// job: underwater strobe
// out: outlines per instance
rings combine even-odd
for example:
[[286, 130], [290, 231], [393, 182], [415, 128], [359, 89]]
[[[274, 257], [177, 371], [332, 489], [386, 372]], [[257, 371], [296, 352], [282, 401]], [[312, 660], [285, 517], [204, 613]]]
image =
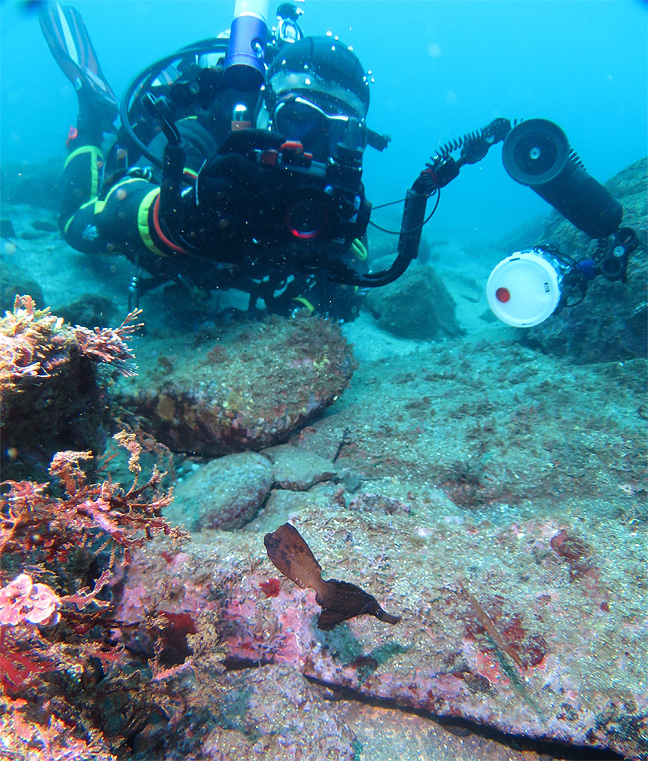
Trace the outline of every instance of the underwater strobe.
[[566, 268], [560, 260], [541, 248], [537, 247], [516, 252], [499, 263], [492, 272], [487, 283], [487, 298], [492, 311], [503, 322], [516, 327], [530, 327], [538, 324], [548, 318], [559, 306], [562, 296], [562, 283]]
[[[605, 188], [589, 175], [572, 149], [564, 132], [552, 122], [544, 119], [533, 119], [519, 123], [507, 134], [503, 147], [503, 161], [505, 169], [514, 180], [531, 188], [569, 221], [589, 236], [602, 242], [619, 231], [624, 209]], [[602, 261], [575, 262], [546, 247], [537, 247], [516, 252], [497, 265], [490, 276], [487, 287], [487, 296], [491, 309], [500, 320], [517, 327], [528, 327], [539, 324], [567, 302], [568, 291], [579, 291], [582, 299], [587, 287], [587, 281], [600, 272], [610, 279], [624, 279], [629, 248], [623, 250], [623, 264], [617, 277], [608, 277], [604, 259], [618, 257], [616, 245], [608, 256], [600, 244]]]
[[267, 37], [268, 0], [236, 0], [234, 16], [230, 29], [230, 37], [224, 67], [226, 81], [231, 88], [241, 91], [257, 91], [265, 81], [266, 68], [265, 63], [265, 49]]

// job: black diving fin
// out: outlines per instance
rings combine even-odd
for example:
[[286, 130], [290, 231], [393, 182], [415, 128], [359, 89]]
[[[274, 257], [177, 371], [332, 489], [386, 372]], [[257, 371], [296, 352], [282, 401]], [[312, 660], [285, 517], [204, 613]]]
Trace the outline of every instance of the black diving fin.
[[105, 132], [115, 132], [114, 123], [118, 115], [118, 104], [117, 99], [103, 74], [95, 50], [80, 13], [73, 6], [64, 6], [57, 2], [43, 2], [38, 7], [38, 15], [42, 31], [49, 48], [62, 71], [74, 86], [79, 100], [79, 114], [81, 122], [91, 122], [93, 126]]

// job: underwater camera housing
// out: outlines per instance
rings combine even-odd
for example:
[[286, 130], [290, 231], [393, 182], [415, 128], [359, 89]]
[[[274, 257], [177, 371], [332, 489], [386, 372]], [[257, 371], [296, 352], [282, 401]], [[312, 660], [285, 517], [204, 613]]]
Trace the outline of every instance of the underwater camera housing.
[[[346, 284], [379, 285], [392, 280], [405, 269], [402, 262], [383, 273], [366, 273], [364, 247], [356, 242], [365, 235], [372, 205], [366, 200], [361, 180], [363, 152], [368, 145], [382, 152], [390, 139], [369, 129], [362, 119], [323, 114], [333, 122], [330, 157], [316, 160], [298, 141], [285, 141], [269, 146], [267, 137], [277, 134], [253, 128], [256, 94], [245, 88], [256, 87], [266, 62], [261, 53], [260, 3], [237, 3], [230, 38], [213, 38], [190, 45], [152, 64], [135, 78], [122, 97], [120, 113], [127, 152], [149, 159], [161, 174], [161, 191], [156, 219], [161, 232], [180, 252], [224, 263], [254, 263], [256, 274], [263, 269], [287, 269], [308, 274], [320, 272], [333, 281]], [[209, 180], [218, 175], [218, 157], [231, 152], [252, 161], [263, 171], [263, 191], [252, 190], [249, 196], [264, 203], [270, 194], [273, 200], [249, 211], [242, 233], [231, 246], [219, 244], [217, 230], [213, 240], [193, 234], [182, 197], [192, 183], [182, 166], [185, 158], [179, 124], [219, 98], [223, 91], [228, 99], [236, 98], [230, 132], [214, 155], [205, 162], [195, 182], [196, 207], [203, 207], [205, 219], [209, 210]], [[291, 3], [282, 3], [277, 12], [277, 25], [268, 36], [265, 52], [270, 60], [284, 46], [302, 38], [298, 23], [301, 9]], [[161, 130], [167, 141], [162, 157], [149, 146]], [[258, 11], [250, 16], [250, 6], [254, 5]]]
[[[327, 162], [318, 162], [296, 141], [286, 141], [279, 133], [250, 128], [232, 131], [212, 159], [204, 163], [195, 181], [195, 202], [188, 211], [183, 199], [185, 155], [178, 130], [169, 114], [168, 101], [148, 96], [143, 103], [156, 117], [167, 139], [164, 150], [158, 219], [164, 236], [176, 246], [178, 252], [235, 264], [249, 263], [259, 267], [281, 268], [287, 265], [295, 270], [310, 273], [324, 271], [333, 281], [349, 283], [362, 275], [356, 271], [359, 247], [351, 245], [365, 234], [372, 206], [365, 198], [361, 178], [364, 135], [359, 119], [349, 117], [344, 134]], [[240, 198], [240, 209], [247, 208], [245, 220], [230, 246], [223, 242], [217, 220], [209, 226], [223, 194], [223, 183], [232, 182], [240, 189], [245, 187], [245, 198]], [[204, 236], [192, 234], [191, 208], [200, 214]]]
[[[334, 154], [327, 163], [315, 161], [298, 141], [285, 141], [276, 133], [251, 129], [231, 133], [219, 150], [219, 155], [199, 172], [196, 187], [197, 198], [210, 200], [212, 183], [223, 176], [228, 158], [235, 154], [244, 167], [246, 161], [250, 172], [248, 184], [261, 188], [254, 201], [258, 208], [250, 222], [246, 240], [231, 251], [221, 249], [217, 257], [222, 261], [241, 262], [244, 258], [272, 267], [290, 266], [307, 272], [324, 271], [333, 279], [343, 278], [353, 267], [351, 243], [365, 234], [371, 207], [365, 198], [361, 178], [362, 149], [357, 145], [358, 133], [351, 123], [346, 131], [347, 139], [337, 144]], [[208, 244], [204, 249], [190, 249], [192, 253], [207, 257], [213, 255]], [[182, 226], [181, 218], [174, 226], [177, 235]]]

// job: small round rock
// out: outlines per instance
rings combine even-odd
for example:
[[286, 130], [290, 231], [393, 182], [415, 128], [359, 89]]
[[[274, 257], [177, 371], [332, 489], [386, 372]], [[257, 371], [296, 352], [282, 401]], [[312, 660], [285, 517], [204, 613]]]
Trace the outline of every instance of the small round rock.
[[268, 496], [273, 480], [273, 468], [269, 458], [251, 451], [227, 455], [211, 461], [197, 469], [176, 486], [174, 493], [174, 501], [165, 512], [165, 516], [172, 522], [194, 531], [205, 529], [233, 530], [243, 526], [255, 517]]

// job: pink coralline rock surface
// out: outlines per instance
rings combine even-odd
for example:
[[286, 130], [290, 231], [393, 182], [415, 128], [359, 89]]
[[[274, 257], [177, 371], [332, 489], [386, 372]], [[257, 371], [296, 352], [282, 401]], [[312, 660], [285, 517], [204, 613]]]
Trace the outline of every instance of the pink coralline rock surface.
[[[429, 712], [428, 716], [462, 719], [515, 736], [615, 751], [628, 759], [645, 759], [648, 752], [648, 575], [646, 566], [645, 371], [643, 361], [575, 369], [515, 344], [473, 346], [469, 360], [461, 347], [426, 347], [403, 360], [366, 362], [355, 374], [353, 384], [329, 413], [292, 437], [289, 448], [268, 452], [276, 469], [270, 494], [256, 517], [239, 531], [201, 531], [178, 553], [157, 542], [142, 550], [121, 580], [119, 618], [128, 623], [139, 621], [155, 599], [182, 625], [211, 615], [221, 670], [205, 677], [214, 695], [227, 694], [233, 675], [258, 685], [266, 678], [266, 700], [299, 701], [294, 690], [272, 696], [275, 673], [295, 687], [295, 675], [337, 695]], [[322, 575], [359, 585], [402, 622], [392, 626], [365, 615], [326, 632], [318, 630], [316, 597], [282, 577], [266, 556], [262, 537], [288, 520], [301, 532], [322, 567]], [[333, 479], [283, 480], [286, 456], [295, 468], [299, 462], [319, 463], [321, 473], [336, 472]], [[192, 633], [187, 629], [188, 644], [173, 656], [191, 672]], [[223, 718], [212, 730], [224, 745]], [[275, 726], [265, 738], [274, 744], [280, 730]], [[354, 725], [355, 742], [362, 744], [362, 728]], [[330, 721], [342, 721], [331, 704]]]
[[291, 319], [275, 317], [256, 322], [251, 320], [223, 324], [197, 334], [167, 336], [147, 339], [145, 351], [139, 352], [139, 375], [120, 384], [119, 401], [147, 420], [154, 436], [173, 451], [213, 456], [271, 446], [285, 441], [291, 433], [314, 418], [337, 399], [348, 385], [354, 366], [351, 349], [337, 325], [321, 318], [299, 315]]
[[[334, 577], [360, 584], [390, 611], [404, 616], [400, 625], [388, 626], [368, 617], [356, 618], [327, 633], [316, 628], [318, 610], [313, 591], [300, 589], [279, 575], [264, 555], [262, 534], [256, 532], [224, 533], [203, 531], [183, 552], [173, 555], [147, 550], [127, 572], [119, 617], [132, 624], [167, 584], [173, 599], [161, 608], [198, 617], [207, 610], [214, 612], [229, 666], [249, 670], [251, 680], [272, 676], [270, 665], [282, 665], [325, 684], [353, 690], [360, 697], [393, 699], [399, 706], [423, 709], [441, 717], [462, 717], [512, 734], [616, 750], [634, 759], [646, 752], [648, 703], [646, 680], [648, 615], [645, 608], [631, 593], [612, 592], [620, 578], [641, 580], [639, 546], [614, 549], [607, 526], [601, 526], [602, 536], [589, 539], [608, 543], [604, 555], [594, 550], [585, 562], [579, 553], [579, 526], [533, 519], [496, 528], [485, 521], [435, 520], [434, 512], [445, 512], [442, 496], [417, 501], [413, 513], [350, 515], [346, 509], [329, 515], [324, 527], [317, 507], [304, 509], [295, 521], [322, 565], [325, 578]], [[486, 632], [473, 601], [488, 615], [505, 643], [519, 655], [520, 667]]]

